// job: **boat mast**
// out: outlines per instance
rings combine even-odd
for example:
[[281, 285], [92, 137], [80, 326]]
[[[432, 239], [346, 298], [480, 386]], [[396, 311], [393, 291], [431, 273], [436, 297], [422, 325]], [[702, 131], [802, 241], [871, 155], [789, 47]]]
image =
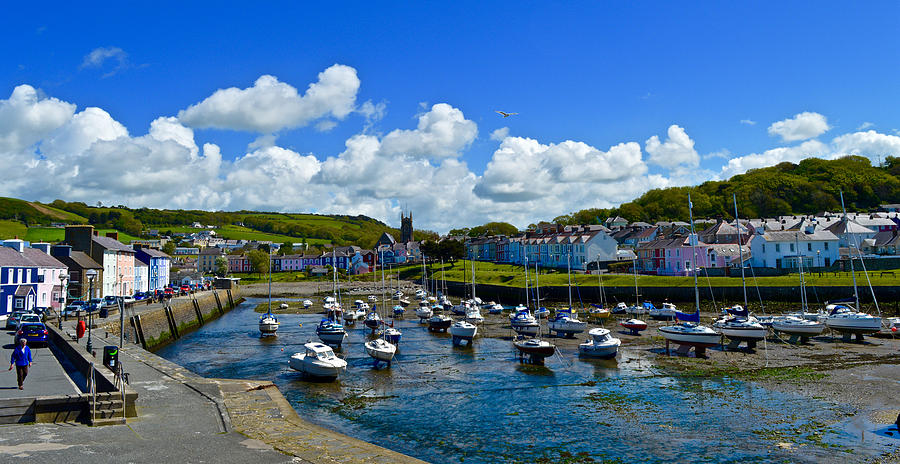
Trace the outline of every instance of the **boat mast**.
[[572, 300], [571, 277], [571, 253], [567, 257], [567, 263], [568, 285], [568, 295], [569, 309], [572, 310]]
[[598, 285], [600, 293], [600, 303], [601, 307], [605, 307], [605, 299], [603, 286], [602, 281], [602, 274], [600, 271], [600, 256], [598, 255], [597, 267], [598, 273]]
[[268, 271], [268, 308], [268, 312], [271, 313], [271, 256], [271, 247], [270, 245], [267, 257]]
[[472, 264], [472, 298], [474, 304], [475, 302], [476, 295], [475, 280], [475, 262], [473, 259]]
[[528, 269], [527, 256], [525, 256], [524, 264], [525, 278], [525, 285], [526, 309], [529, 308], [529, 288], [528, 273]]
[[634, 278], [635, 294], [636, 301], [635, 308], [639, 308], [640, 307], [639, 296], [638, 284], [637, 275], [636, 264], [636, 260], [637, 259], [633, 260], [633, 274]]
[[[855, 310], [859, 312], [859, 300], [854, 268], [853, 261], [852, 246], [848, 252], [852, 279], [855, 304]], [[843, 215], [842, 220], [845, 225], [845, 233], [849, 226], [849, 221], [844, 204], [843, 194], [841, 189], [840, 194], [841, 204]]]
[[799, 232], [795, 232], [795, 241], [797, 252], [798, 265], [799, 273], [800, 285], [801, 307], [801, 313], [805, 313], [807, 309], [807, 306], [803, 273], [802, 258], [800, 253], [799, 240]]
[[745, 278], [744, 268], [743, 264], [742, 243], [742, 235], [740, 229], [740, 225], [737, 206], [736, 199], [736, 194], [733, 193], [733, 197], [735, 212], [735, 217], [737, 233], [739, 253], [739, 263], [741, 270], [742, 284], [743, 290], [744, 304], [744, 309], [748, 311], [748, 301]]
[[535, 297], [536, 301], [536, 309], [540, 309], [540, 305], [539, 282], [539, 277], [538, 264], [536, 261], [535, 266], [535, 289], [536, 293]]
[[[690, 227], [691, 233], [689, 241], [690, 241], [692, 250], [693, 257], [691, 263], [691, 268], [696, 268], [696, 246], [697, 236], [696, 238], [692, 214], [692, 204], [690, 196], [688, 192], [689, 211]], [[693, 277], [694, 275], [695, 299], [696, 310], [699, 315], [700, 310], [699, 305], [699, 295], [697, 274], [696, 270], [692, 269]]]

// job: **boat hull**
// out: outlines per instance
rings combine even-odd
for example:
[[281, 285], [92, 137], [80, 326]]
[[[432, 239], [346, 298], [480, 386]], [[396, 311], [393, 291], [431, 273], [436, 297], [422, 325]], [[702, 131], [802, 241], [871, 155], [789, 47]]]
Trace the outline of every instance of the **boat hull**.
[[791, 334], [791, 335], [814, 336], [819, 335], [824, 331], [825, 327], [823, 324], [816, 323], [810, 324], [793, 324], [775, 321], [771, 325], [772, 329], [777, 332]]
[[365, 348], [368, 355], [377, 361], [390, 363], [394, 356], [396, 350], [392, 345], [389, 347], [377, 344], [373, 341], [365, 344]]
[[678, 344], [706, 348], [715, 346], [719, 344], [719, 334], [715, 333], [686, 333], [670, 330], [666, 327], [662, 327], [658, 330], [666, 340]]
[[280, 324], [276, 322], [274, 323], [270, 323], [260, 322], [259, 325], [259, 330], [262, 336], [273, 336], [277, 335], [277, 330]]
[[294, 370], [301, 372], [305, 375], [319, 379], [329, 379], [334, 381], [344, 369], [339, 367], [322, 365], [318, 363], [309, 361], [305, 359], [305, 355], [295, 355], [290, 358], [289, 367]]
[[619, 346], [618, 344], [598, 345], [591, 343], [587, 343], [579, 345], [579, 356], [585, 357], [607, 359], [614, 358], [617, 354]]
[[452, 320], [446, 320], [435, 321], [429, 320], [428, 323], [428, 330], [433, 331], [446, 331], [452, 325]]
[[343, 342], [347, 336], [345, 332], [326, 332], [318, 332], [317, 335], [324, 344], [334, 347], [340, 347]]
[[514, 345], [518, 351], [522, 354], [537, 358], [544, 358], [552, 356], [555, 352], [555, 346], [530, 346], [523, 342], [516, 342]]
[[558, 321], [550, 322], [549, 329], [552, 332], [556, 332], [558, 336], [569, 337], [582, 333], [586, 330], [587, 324], [580, 321], [570, 321]]
[[723, 335], [731, 340], [740, 341], [760, 341], [766, 338], [767, 331], [764, 327], [760, 328], [740, 328], [718, 327], [715, 329]]

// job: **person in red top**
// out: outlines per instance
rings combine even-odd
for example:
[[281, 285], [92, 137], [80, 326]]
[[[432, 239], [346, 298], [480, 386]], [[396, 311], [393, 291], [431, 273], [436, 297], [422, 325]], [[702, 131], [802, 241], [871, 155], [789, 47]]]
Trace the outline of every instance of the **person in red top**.
[[24, 381], [28, 374], [28, 369], [32, 362], [32, 354], [30, 349], [27, 345], [26, 339], [21, 338], [18, 346], [13, 351], [11, 358], [10, 371], [11, 371], [15, 365], [17, 372], [18, 388], [22, 391]]

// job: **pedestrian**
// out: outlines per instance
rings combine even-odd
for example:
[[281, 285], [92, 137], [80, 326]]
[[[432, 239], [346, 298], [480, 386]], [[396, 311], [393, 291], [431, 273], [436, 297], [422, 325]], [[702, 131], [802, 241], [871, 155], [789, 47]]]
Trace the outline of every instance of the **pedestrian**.
[[15, 365], [17, 372], [18, 389], [22, 390], [24, 381], [27, 376], [29, 367], [32, 363], [32, 356], [30, 348], [27, 345], [26, 339], [22, 338], [19, 341], [19, 345], [14, 349], [11, 358], [11, 364], [9, 370], [11, 371]]

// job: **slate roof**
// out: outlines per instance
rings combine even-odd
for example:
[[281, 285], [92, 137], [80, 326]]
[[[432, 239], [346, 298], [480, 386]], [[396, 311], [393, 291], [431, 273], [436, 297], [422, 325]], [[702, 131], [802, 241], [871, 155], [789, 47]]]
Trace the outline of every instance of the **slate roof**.
[[55, 258], [68, 268], [97, 269], [102, 269], [102, 266], [85, 253], [80, 251], [72, 251], [70, 256], [61, 256]]
[[92, 239], [94, 243], [108, 250], [122, 252], [130, 253], [134, 253], [134, 249], [127, 245], [123, 244], [117, 240], [109, 237], [99, 236], [93, 236]]

